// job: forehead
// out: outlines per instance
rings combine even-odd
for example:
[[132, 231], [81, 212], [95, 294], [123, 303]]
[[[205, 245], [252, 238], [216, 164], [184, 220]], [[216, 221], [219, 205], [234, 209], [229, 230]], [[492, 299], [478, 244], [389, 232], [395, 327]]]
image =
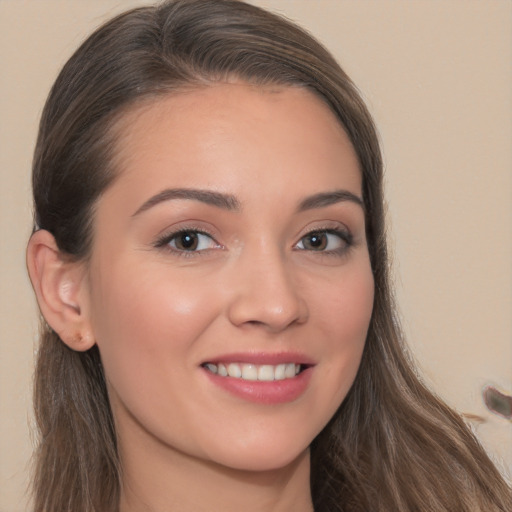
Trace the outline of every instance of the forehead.
[[310, 192], [313, 181], [322, 189], [339, 187], [339, 183], [327, 183], [341, 180], [359, 194], [361, 178], [356, 154], [339, 120], [326, 104], [308, 89], [297, 87], [254, 86], [244, 83], [221, 83], [182, 91], [146, 100], [123, 115], [116, 125], [117, 144], [114, 164], [119, 180], [125, 183], [139, 181], [139, 192], [161, 182], [162, 186], [229, 188], [228, 192], [244, 191], [249, 183], [254, 188], [260, 183], [276, 189], [289, 190], [290, 178], [298, 178]]

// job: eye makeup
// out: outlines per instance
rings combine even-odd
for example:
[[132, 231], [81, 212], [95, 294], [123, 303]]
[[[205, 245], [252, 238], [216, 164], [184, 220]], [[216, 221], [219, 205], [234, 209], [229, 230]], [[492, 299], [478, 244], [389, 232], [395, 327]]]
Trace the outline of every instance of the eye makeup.
[[158, 238], [153, 244], [156, 248], [168, 251], [174, 255], [188, 257], [200, 255], [211, 250], [221, 249], [225, 248], [215, 240], [215, 236], [203, 228], [199, 228], [196, 226], [182, 226], [177, 229], [167, 232]]
[[[183, 226], [166, 233], [158, 238], [153, 244], [155, 248], [166, 250], [177, 256], [192, 257], [206, 254], [212, 250], [224, 249], [223, 245], [219, 243], [211, 233], [203, 228], [191, 225]], [[305, 233], [293, 247], [294, 251], [303, 251], [320, 256], [339, 257], [345, 255], [354, 244], [354, 237], [348, 229], [337, 227], [318, 227]]]
[[327, 228], [328, 229], [315, 229], [310, 231], [300, 239], [300, 240], [295, 246], [295, 250], [304, 250], [321, 253], [325, 255], [333, 255], [335, 256], [343, 254], [353, 245], [353, 235], [347, 230]]

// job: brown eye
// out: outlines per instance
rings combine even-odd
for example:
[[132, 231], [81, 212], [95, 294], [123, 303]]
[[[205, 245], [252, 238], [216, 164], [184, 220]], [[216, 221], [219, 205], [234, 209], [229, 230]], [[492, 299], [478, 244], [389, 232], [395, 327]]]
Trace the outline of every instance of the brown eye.
[[316, 252], [323, 252], [329, 254], [341, 254], [352, 245], [352, 236], [348, 231], [336, 230], [321, 230], [317, 231], [313, 231], [302, 237], [295, 247], [300, 250], [304, 250]]
[[327, 233], [323, 232], [313, 232], [302, 238], [302, 242], [303, 248], [307, 250], [320, 251], [325, 250], [328, 244], [328, 240]]
[[193, 232], [181, 232], [175, 236], [174, 240], [174, 244], [175, 248], [179, 250], [183, 250], [192, 251], [197, 249], [198, 243], [198, 234]]
[[191, 230], [176, 232], [162, 241], [159, 245], [167, 245], [172, 249], [176, 251], [189, 252], [197, 252], [218, 247], [219, 247], [209, 234]]

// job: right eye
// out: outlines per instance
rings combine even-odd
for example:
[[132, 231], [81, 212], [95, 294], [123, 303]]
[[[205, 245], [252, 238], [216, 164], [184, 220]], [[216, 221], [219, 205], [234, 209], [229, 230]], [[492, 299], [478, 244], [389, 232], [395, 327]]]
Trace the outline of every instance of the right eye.
[[340, 229], [323, 229], [312, 231], [303, 236], [296, 246], [296, 249], [335, 255], [343, 254], [352, 244], [352, 235], [349, 233]]
[[198, 252], [220, 247], [209, 234], [195, 230], [181, 230], [167, 235], [158, 242], [157, 246], [162, 247], [167, 246], [172, 250], [178, 252]]

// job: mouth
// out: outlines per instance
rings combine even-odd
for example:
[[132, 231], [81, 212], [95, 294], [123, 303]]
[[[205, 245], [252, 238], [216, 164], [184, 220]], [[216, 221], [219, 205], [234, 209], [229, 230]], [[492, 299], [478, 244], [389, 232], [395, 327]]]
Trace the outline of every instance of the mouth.
[[266, 405], [274, 405], [295, 402], [307, 389], [317, 362], [305, 354], [288, 352], [271, 353], [267, 352], [245, 352], [218, 355], [213, 359], [206, 359], [200, 366], [205, 376], [210, 383], [231, 394], [246, 401]]
[[217, 363], [207, 362], [201, 365], [204, 369], [213, 374], [222, 377], [228, 377], [248, 381], [258, 381], [265, 382], [280, 381], [294, 378], [308, 368], [309, 365], [290, 362], [273, 365], [269, 364], [257, 364], [237, 362], [215, 362]]

